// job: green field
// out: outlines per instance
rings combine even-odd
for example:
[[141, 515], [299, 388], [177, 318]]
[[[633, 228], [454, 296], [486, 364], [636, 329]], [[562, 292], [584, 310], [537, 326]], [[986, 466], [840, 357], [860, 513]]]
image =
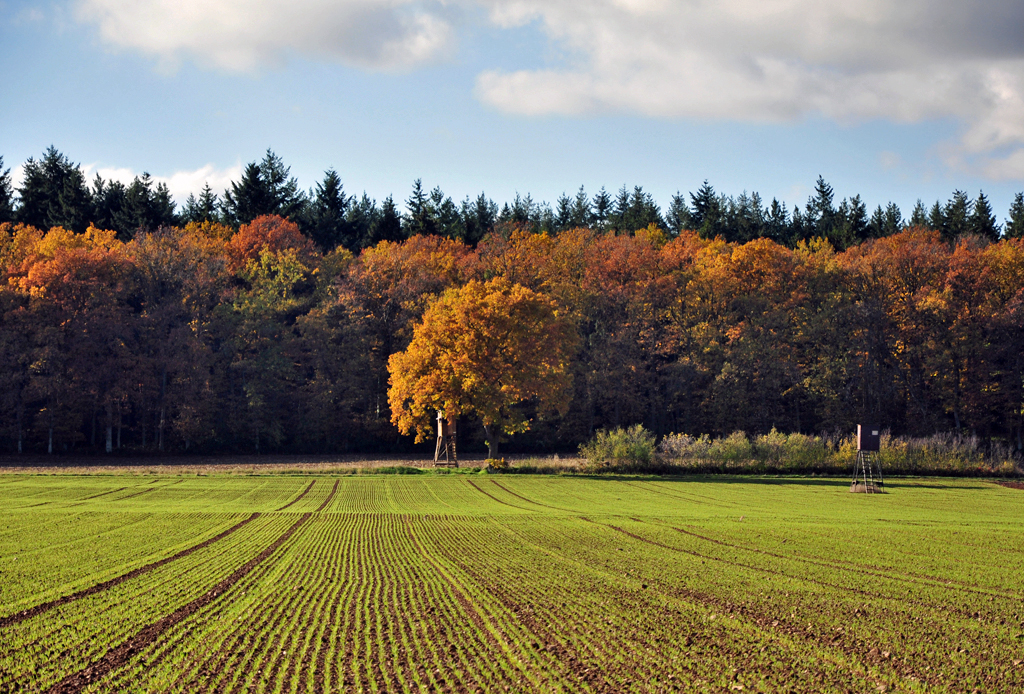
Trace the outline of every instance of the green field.
[[886, 495], [850, 495], [845, 480], [712, 478], [668, 479], [456, 474], [311, 476], [96, 476], [0, 475], [0, 691], [346, 692], [351, 691], [641, 691], [1024, 691], [1024, 492], [977, 480], [893, 480]]

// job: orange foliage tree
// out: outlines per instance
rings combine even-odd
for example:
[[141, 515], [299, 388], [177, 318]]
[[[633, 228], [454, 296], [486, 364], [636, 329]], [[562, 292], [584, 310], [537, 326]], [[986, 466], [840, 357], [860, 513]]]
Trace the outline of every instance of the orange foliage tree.
[[564, 415], [571, 395], [570, 355], [574, 352], [575, 334], [570, 324], [561, 318], [553, 301], [522, 286], [497, 277], [485, 283], [473, 280], [463, 287], [449, 290], [427, 308], [407, 350], [393, 354], [387, 363], [390, 376], [388, 395], [394, 424], [404, 433], [416, 433], [417, 443], [430, 435], [435, 410], [442, 410], [450, 420], [467, 414], [482, 418], [491, 459], [497, 456], [500, 437], [529, 430], [530, 421], [519, 407], [529, 401], [540, 411], [560, 410]]

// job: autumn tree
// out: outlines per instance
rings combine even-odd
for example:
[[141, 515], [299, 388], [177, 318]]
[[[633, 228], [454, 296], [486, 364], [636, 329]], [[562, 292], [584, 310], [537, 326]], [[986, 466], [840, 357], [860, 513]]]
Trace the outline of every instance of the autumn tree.
[[541, 412], [555, 410], [564, 414], [569, 402], [571, 381], [569, 361], [576, 340], [570, 324], [561, 317], [551, 299], [499, 277], [486, 282], [472, 281], [463, 287], [448, 290], [426, 310], [407, 349], [389, 358], [390, 386], [388, 393], [394, 423], [402, 433], [415, 433], [417, 443], [430, 436], [436, 410], [443, 411], [449, 419], [470, 415], [481, 418], [487, 438], [489, 457], [497, 457], [500, 437], [529, 430], [530, 421], [520, 408], [530, 402]]

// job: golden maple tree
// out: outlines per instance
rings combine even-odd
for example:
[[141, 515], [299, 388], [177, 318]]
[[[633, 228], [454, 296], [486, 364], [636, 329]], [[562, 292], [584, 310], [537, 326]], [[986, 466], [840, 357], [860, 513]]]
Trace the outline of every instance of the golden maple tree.
[[388, 393], [393, 423], [404, 433], [415, 433], [417, 443], [430, 437], [436, 411], [443, 411], [450, 420], [465, 415], [480, 417], [486, 433], [490, 458], [496, 458], [500, 436], [527, 431], [531, 422], [518, 406], [529, 402], [536, 405], [538, 411], [558, 410], [564, 414], [571, 397], [570, 359], [577, 339], [570, 323], [561, 317], [554, 302], [543, 295], [500, 277], [486, 282], [472, 281], [462, 287], [449, 289], [427, 308], [408, 348], [389, 357], [390, 387]]

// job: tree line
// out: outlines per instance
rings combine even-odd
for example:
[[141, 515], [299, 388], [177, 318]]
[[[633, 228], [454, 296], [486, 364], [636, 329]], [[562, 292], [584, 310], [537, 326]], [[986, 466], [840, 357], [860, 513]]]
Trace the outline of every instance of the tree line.
[[664, 209], [641, 186], [623, 187], [613, 194], [602, 188], [591, 197], [582, 187], [573, 195], [563, 193], [553, 204], [536, 201], [528, 194], [499, 205], [484, 194], [457, 202], [437, 187], [427, 191], [418, 179], [404, 203], [389, 196], [379, 202], [366, 195], [348, 195], [338, 173], [331, 168], [313, 188], [304, 191], [281, 158], [269, 149], [262, 160], [246, 164], [240, 179], [218, 194], [207, 184], [198, 196], [190, 195], [179, 210], [165, 184], [156, 182], [146, 173], [127, 184], [104, 180], [97, 174], [90, 184], [80, 166], [51, 146], [39, 159], [31, 158], [23, 166], [23, 178], [16, 191], [0, 156], [0, 222], [14, 222], [46, 229], [57, 226], [80, 233], [90, 225], [116, 231], [120, 240], [129, 241], [140, 230], [213, 221], [236, 228], [266, 214], [289, 218], [325, 253], [340, 245], [355, 252], [383, 241], [399, 241], [417, 235], [439, 235], [475, 246], [499, 225], [517, 224], [552, 234], [580, 227], [626, 234], [653, 224], [673, 236], [684, 230], [694, 230], [702, 237], [742, 243], [763, 237], [790, 248], [814, 238], [825, 238], [839, 251], [867, 240], [892, 235], [909, 226], [936, 229], [949, 243], [968, 233], [992, 240], [1024, 236], [1024, 193], [1016, 194], [1004, 222], [1000, 222], [983, 190], [974, 198], [957, 189], [945, 203], [936, 200], [929, 208], [919, 200], [907, 217], [895, 202], [870, 210], [858, 194], [837, 201], [833, 188], [820, 176], [806, 205], [790, 207], [776, 199], [766, 203], [757, 192], [728, 196], [717, 192], [707, 181], [695, 192], [673, 195]]
[[[379, 242], [356, 253], [340, 244], [325, 252], [293, 220], [265, 214], [237, 227], [210, 220], [138, 230], [126, 241], [118, 231], [90, 226], [81, 231], [8, 222], [0, 226], [0, 444], [5, 451], [316, 451], [395, 450], [411, 445], [394, 427], [388, 401], [388, 359], [408, 347], [425, 312], [448, 290], [498, 278], [546, 298], [572, 331], [565, 383], [568, 406], [548, 415], [527, 403], [520, 413], [531, 426], [513, 441], [522, 449], [570, 450], [600, 429], [640, 423], [655, 434], [705, 434], [850, 431], [857, 422], [872, 420], [899, 435], [954, 431], [1012, 442], [1020, 451], [1024, 409], [1024, 239], [965, 234], [947, 241], [940, 230], [917, 226], [838, 250], [826, 237], [785, 245], [764, 237], [741, 243], [686, 230], [673, 234], [653, 223], [627, 234], [585, 226], [548, 234], [525, 222], [499, 223], [475, 245], [436, 233]], [[465, 422], [463, 451], [483, 443], [479, 423]]]

